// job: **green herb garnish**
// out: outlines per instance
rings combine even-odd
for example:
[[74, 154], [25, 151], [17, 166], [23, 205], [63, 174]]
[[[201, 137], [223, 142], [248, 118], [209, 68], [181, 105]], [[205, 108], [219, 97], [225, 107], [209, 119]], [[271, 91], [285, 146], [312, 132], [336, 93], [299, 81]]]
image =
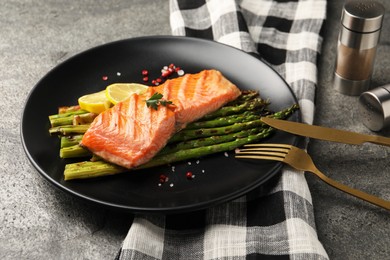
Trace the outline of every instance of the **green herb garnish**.
[[145, 101], [148, 108], [149, 107], [150, 107], [156, 110], [158, 109], [158, 105], [162, 105], [165, 106], [174, 104], [171, 102], [173, 101], [169, 101], [162, 99], [163, 95], [163, 94], [157, 92], [153, 94], [149, 99]]

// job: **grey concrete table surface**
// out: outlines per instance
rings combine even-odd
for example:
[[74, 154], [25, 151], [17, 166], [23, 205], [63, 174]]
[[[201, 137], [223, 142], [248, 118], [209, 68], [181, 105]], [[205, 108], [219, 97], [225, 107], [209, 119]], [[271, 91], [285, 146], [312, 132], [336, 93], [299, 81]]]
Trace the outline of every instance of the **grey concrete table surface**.
[[[20, 137], [20, 121], [24, 103], [33, 86], [51, 69], [71, 56], [95, 46], [121, 39], [149, 35], [170, 35], [168, 1], [161, 0], [55, 1], [3, 0], [0, 6], [0, 64], [1, 112], [0, 202], [0, 259], [114, 259], [131, 223], [132, 215], [121, 212], [115, 212], [93, 206], [72, 197], [55, 188], [42, 178], [29, 162], [23, 150]], [[332, 259], [389, 259], [390, 227], [389, 213], [359, 201], [329, 187], [307, 174], [308, 181], [312, 193], [319, 238]], [[330, 176], [347, 184], [362, 189], [390, 200], [389, 169], [389, 158], [390, 148], [372, 145], [352, 146], [314, 140], [310, 142], [309, 150], [320, 169]], [[365, 133], [372, 133], [361, 124], [356, 108], [357, 97], [344, 96], [333, 90], [331, 81], [334, 63], [339, 19], [342, 1], [331, 0], [328, 4], [328, 18], [325, 24], [323, 48], [319, 63], [319, 77], [315, 123]], [[390, 32], [386, 30], [382, 33], [373, 78], [373, 87], [390, 83]], [[388, 29], [390, 25], [390, 1], [380, 0], [385, 6], [387, 11], [384, 23]], [[390, 131], [382, 131], [381, 135], [390, 136]]]
[[[324, 245], [330, 257], [334, 259], [390, 259], [390, 213], [371, 206], [366, 203], [346, 195], [330, 187], [311, 176], [307, 175], [308, 184], [311, 189], [319, 238]], [[316, 140], [312, 140], [309, 147], [309, 152], [320, 169], [330, 177], [343, 183], [366, 191], [388, 200], [390, 199], [390, 187], [389, 183], [390, 171], [390, 147], [366, 144], [359, 146], [346, 145]], [[332, 83], [332, 77], [336, 56], [339, 22], [343, 1], [328, 0], [327, 17], [324, 28], [324, 38], [322, 54], [319, 60], [319, 80], [317, 90], [316, 110], [314, 124], [332, 127], [369, 134], [374, 134], [363, 125], [358, 111], [358, 97], [342, 95], [334, 90]], [[380, 0], [386, 11], [383, 29], [378, 47], [371, 87], [373, 88], [390, 83], [390, 1]], [[377, 134], [390, 137], [390, 129], [386, 129]]]

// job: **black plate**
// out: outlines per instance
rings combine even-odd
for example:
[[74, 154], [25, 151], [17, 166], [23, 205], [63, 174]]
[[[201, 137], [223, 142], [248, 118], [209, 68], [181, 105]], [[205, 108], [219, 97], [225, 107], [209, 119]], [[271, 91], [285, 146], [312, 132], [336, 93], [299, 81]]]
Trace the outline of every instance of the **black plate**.
[[[56, 113], [58, 106], [77, 104], [77, 98], [85, 94], [102, 90], [109, 84], [117, 82], [142, 82], [141, 70], [146, 69], [153, 73], [150, 78], [159, 76], [162, 66], [172, 63], [183, 68], [186, 73], [195, 73], [205, 69], [218, 69], [229, 79], [242, 89], [258, 89], [263, 98], [269, 98], [272, 103], [269, 107], [276, 111], [287, 107], [297, 102], [296, 98], [284, 80], [273, 70], [262, 61], [237, 49], [210, 41], [183, 37], [162, 36], [160, 37], [145, 37], [123, 40], [96, 47], [76, 55], [56, 67], [38, 82], [31, 92], [25, 105], [21, 126], [22, 141], [28, 157], [39, 173], [51, 183], [63, 190], [77, 197], [106, 206], [134, 211], [171, 213], [203, 209], [241, 196], [265, 183], [278, 174], [282, 164], [273, 162], [249, 162], [235, 159], [232, 153], [215, 155], [189, 162], [177, 163], [173, 173], [171, 167], [166, 166], [140, 171], [136, 171], [109, 177], [87, 180], [63, 181], [64, 164], [70, 161], [59, 159], [59, 139], [48, 135], [48, 115]], [[266, 141], [293, 144], [297, 143], [297, 137], [279, 132]], [[161, 186], [158, 185], [161, 173], [169, 176], [169, 181]], [[188, 180], [185, 175], [188, 170], [196, 176], [193, 180]], [[299, 116], [297, 112], [290, 120], [299, 121]], [[104, 76], [109, 78], [103, 81]]]

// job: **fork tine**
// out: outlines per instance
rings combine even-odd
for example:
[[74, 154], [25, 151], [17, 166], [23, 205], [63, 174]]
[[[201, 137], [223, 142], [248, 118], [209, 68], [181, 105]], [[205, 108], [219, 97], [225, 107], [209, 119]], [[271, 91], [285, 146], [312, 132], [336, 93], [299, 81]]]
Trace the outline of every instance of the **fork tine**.
[[239, 151], [235, 154], [244, 155], [264, 155], [275, 156], [284, 158], [286, 155], [286, 153], [282, 152], [274, 152], [263, 150], [265, 151], [255, 150], [241, 150], [243, 151]]
[[239, 152], [252, 152], [259, 151], [276, 152], [287, 153], [288, 151], [288, 149], [282, 148], [277, 148], [269, 147], [271, 148], [265, 147], [260, 147], [258, 148], [245, 148], [239, 149]]
[[235, 158], [248, 159], [255, 159], [270, 160], [283, 162], [284, 158], [275, 156], [269, 156], [253, 155], [236, 155]]
[[248, 144], [243, 146], [246, 147], [256, 147], [260, 148], [261, 147], [274, 147], [285, 148], [289, 149], [293, 146], [286, 144], [280, 144], [266, 143], [263, 143], [259, 144]]
[[270, 145], [265, 145], [259, 144], [257, 145], [253, 145], [243, 146], [246, 147], [252, 147], [250, 148], [244, 148], [236, 150], [236, 158], [251, 159], [262, 159], [266, 160], [283, 161], [289, 150], [282, 147], [280, 148], [272, 144]]

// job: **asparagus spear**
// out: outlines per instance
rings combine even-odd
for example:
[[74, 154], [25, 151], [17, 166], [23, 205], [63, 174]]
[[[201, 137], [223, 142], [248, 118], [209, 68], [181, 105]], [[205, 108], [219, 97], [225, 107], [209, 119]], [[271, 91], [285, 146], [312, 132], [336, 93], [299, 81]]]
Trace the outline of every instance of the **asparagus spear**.
[[71, 136], [63, 136], [61, 137], [60, 148], [69, 147], [69, 146], [78, 145], [80, 142], [83, 136], [84, 135], [75, 135]]
[[232, 141], [238, 138], [241, 138], [258, 133], [261, 129], [257, 128], [251, 128], [253, 129], [244, 130], [240, 131], [240, 132], [217, 136], [213, 136], [185, 141], [165, 146], [157, 155], [161, 155], [175, 152], [181, 150], [189, 149], [194, 148], [227, 142]]
[[88, 111], [81, 109], [77, 109], [79, 110], [71, 110], [67, 112], [61, 112], [57, 114], [49, 115], [49, 120], [59, 118], [69, 117], [69, 116], [82, 114], [87, 113], [88, 113]]
[[293, 113], [300, 108], [298, 104], [293, 104], [293, 105], [287, 108], [282, 110], [269, 115], [266, 117], [270, 117], [278, 119], [285, 119], [287, 118]]
[[240, 114], [231, 115], [205, 121], [198, 121], [188, 124], [185, 128], [186, 130], [191, 129], [210, 128], [215, 127], [224, 126], [240, 122], [246, 122], [258, 119], [261, 117], [260, 113], [257, 113], [253, 111], [246, 111]]
[[68, 125], [72, 125], [73, 123], [73, 115], [72, 115], [65, 117], [61, 117], [49, 119], [50, 121], [51, 127], [62, 126]]
[[66, 117], [59, 117], [50, 119], [50, 122], [52, 127], [61, 126], [71, 125], [88, 124], [92, 123], [92, 121], [96, 118], [97, 114], [93, 113], [83, 113], [81, 114], [73, 114]]
[[[230, 151], [243, 145], [254, 142], [267, 137], [273, 132], [273, 128], [267, 127], [257, 134], [237, 139], [229, 142], [200, 147], [191, 149], [183, 150], [154, 157], [152, 160], [146, 163], [135, 169], [144, 169], [163, 165], [180, 161], [201, 157], [220, 152]], [[64, 175], [65, 180], [68, 180], [80, 178], [88, 178], [104, 176], [128, 171], [128, 169], [102, 161], [97, 161], [95, 162], [86, 162], [67, 164], [65, 168]]]
[[79, 105], [74, 105], [72, 106], [62, 106], [58, 108], [58, 114], [61, 114], [69, 112], [73, 112], [81, 109]]
[[269, 102], [265, 100], [259, 98], [255, 98], [255, 99], [243, 102], [242, 104], [235, 105], [229, 106], [225, 106], [205, 116], [198, 121], [204, 121], [217, 118], [218, 117], [223, 117], [228, 115], [237, 114], [245, 111], [252, 110], [256, 110], [254, 109], [260, 110], [266, 108], [269, 104]]
[[242, 94], [235, 100], [228, 103], [227, 106], [229, 106], [244, 103], [242, 102], [248, 101], [255, 98], [259, 96], [259, 95], [258, 91], [250, 90], [244, 90], [240, 93]]
[[235, 140], [229, 142], [200, 147], [190, 149], [186, 150], [182, 150], [172, 153], [162, 155], [158, 155], [148, 162], [138, 167], [137, 169], [142, 169], [154, 167], [163, 165], [175, 162], [187, 160], [221, 152], [231, 151], [241, 146], [246, 144], [255, 142], [261, 139], [268, 137], [274, 130], [272, 127], [267, 127], [262, 129], [262, 131], [254, 135], [250, 135], [246, 137], [238, 138]]
[[78, 179], [93, 178], [102, 176], [106, 176], [119, 173], [126, 172], [128, 169], [112, 164], [108, 163], [104, 161], [85, 161], [77, 163], [69, 164], [65, 165], [64, 178], [65, 180]]
[[75, 145], [61, 148], [60, 151], [60, 158], [73, 158], [90, 156], [93, 154], [79, 145], [77, 144]]
[[[232, 124], [227, 126], [210, 128], [190, 129], [184, 129], [174, 135], [168, 142], [171, 143], [188, 140], [212, 136], [223, 135], [237, 132], [242, 130], [249, 129], [256, 127], [259, 127], [265, 124], [258, 119], [253, 120], [245, 122], [240, 123], [240, 122]], [[273, 114], [269, 115], [271, 117], [283, 119], [297, 109], [299, 105], [294, 105], [290, 107]]]
[[235, 123], [231, 125], [220, 127], [211, 128], [191, 129], [184, 129], [174, 135], [167, 143], [172, 143], [176, 142], [189, 140], [206, 137], [224, 135], [237, 132], [243, 130], [249, 129], [262, 126], [264, 123], [257, 119], [252, 121], [240, 123]]
[[88, 124], [84, 124], [86, 125], [70, 125], [53, 127], [49, 129], [49, 133], [52, 135], [63, 135], [68, 136], [66, 135], [84, 134], [88, 129], [90, 125]]
[[[260, 131], [266, 125], [259, 120], [258, 119], [256, 123], [254, 121], [246, 122], [255, 126], [254, 128], [244, 129], [249, 125], [241, 124], [235, 124], [232, 126], [207, 129], [206, 134], [210, 132], [217, 131], [216, 133], [222, 133], [235, 130], [236, 129], [230, 130], [230, 129], [241, 126], [244, 126], [241, 131], [235, 132], [229, 134], [221, 135], [213, 135], [209, 137], [205, 138], [195, 139], [191, 139], [191, 137], [186, 137], [182, 135], [178, 136], [180, 132], [173, 136], [170, 140], [167, 146], [160, 151], [158, 155], [165, 154], [196, 147], [204, 146], [226, 142], [233, 140], [237, 138], [242, 138], [249, 135], [252, 135]], [[295, 104], [288, 108], [267, 116], [279, 119], [285, 119], [300, 107], [296, 104]], [[180, 138], [190, 138], [190, 140], [176, 143], [172, 144], [169, 144]], [[196, 134], [196, 131], [188, 131], [192, 134]], [[258, 127], [256, 126], [262, 126], [263, 127]]]
[[74, 115], [73, 118], [73, 125], [91, 124], [93, 121], [98, 115], [99, 114], [93, 113], [85, 113], [87, 114]]

